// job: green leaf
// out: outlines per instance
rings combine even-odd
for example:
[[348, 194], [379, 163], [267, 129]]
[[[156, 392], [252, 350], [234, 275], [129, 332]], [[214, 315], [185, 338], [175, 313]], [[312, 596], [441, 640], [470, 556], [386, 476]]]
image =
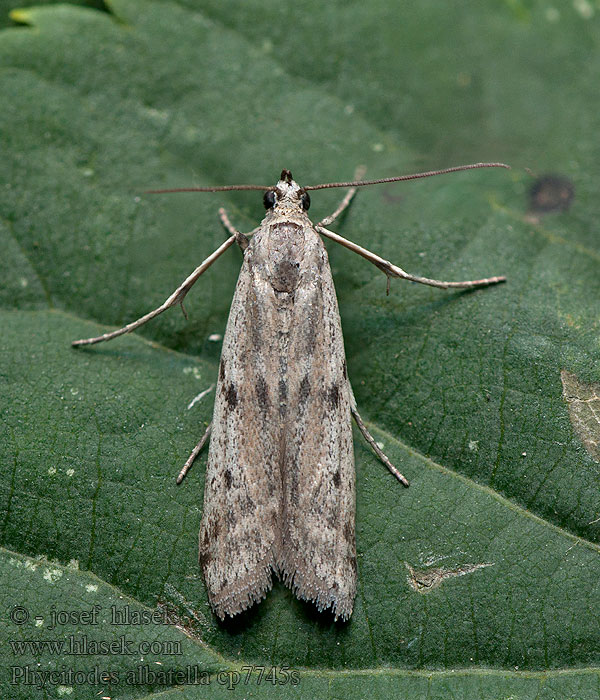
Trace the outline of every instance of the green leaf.
[[[20, 10], [12, 17], [25, 25], [0, 32], [0, 128], [4, 147], [0, 167], [1, 386], [0, 487], [3, 667], [114, 669], [120, 678], [146, 661], [153, 668], [197, 667], [208, 674], [209, 686], [196, 687], [167, 676], [105, 689], [107, 697], [137, 697], [184, 685], [186, 696], [426, 697], [596, 697], [599, 679], [600, 479], [596, 452], [598, 424], [587, 398], [599, 379], [598, 298], [600, 292], [597, 13], [586, 2], [558, 8], [530, 3], [433, 3], [406, 8], [388, 3], [162, 2], [111, 0], [107, 12], [63, 4]], [[361, 412], [391, 459], [412, 482], [408, 491], [398, 486], [356, 434], [359, 590], [351, 622], [337, 625], [277, 583], [265, 601], [228, 625], [219, 625], [209, 610], [196, 556], [206, 455], [179, 488], [173, 478], [211, 419], [212, 392], [187, 411], [191, 398], [214, 383], [220, 345], [210, 337], [223, 332], [242, 255], [231, 249], [198, 282], [186, 301], [189, 320], [173, 309], [129, 336], [86, 350], [72, 350], [69, 341], [127, 323], [159, 305], [196, 265], [225, 239], [215, 211], [225, 204], [238, 228], [251, 231], [263, 215], [260, 193], [143, 196], [145, 188], [247, 182], [272, 184], [284, 166], [303, 184], [345, 179], [363, 162], [373, 178], [470, 161], [508, 160], [515, 170], [482, 171], [363, 189], [334, 229], [411, 272], [441, 279], [466, 279], [506, 273], [508, 283], [466, 294], [392, 281], [388, 297], [381, 272], [347, 250], [328, 244], [345, 334], [349, 371]], [[137, 610], [168, 609], [175, 626], [128, 626], [132, 640], [180, 640], [183, 651], [174, 658], [151, 653], [144, 658], [16, 654], [9, 641], [60, 639], [89, 632], [77, 619], [47, 632], [33, 621], [57, 609], [82, 612], [98, 602], [104, 614], [124, 600]], [[93, 697], [102, 685], [47, 682], [47, 696]], [[342, 192], [315, 192], [311, 214], [316, 221], [334, 209]], [[37, 697], [41, 691], [4, 673], [1, 680], [6, 697]], [[300, 683], [273, 686], [257, 667], [297, 669]], [[546, 179], [534, 199], [526, 167], [566, 178], [558, 190]], [[107, 618], [91, 631], [95, 639], [116, 640], [121, 632]], [[29, 610], [31, 620], [19, 626], [9, 616], [16, 605]], [[248, 684], [227, 688], [246, 665], [254, 668]], [[555, 212], [539, 207], [574, 186], [575, 200], [559, 196]]]

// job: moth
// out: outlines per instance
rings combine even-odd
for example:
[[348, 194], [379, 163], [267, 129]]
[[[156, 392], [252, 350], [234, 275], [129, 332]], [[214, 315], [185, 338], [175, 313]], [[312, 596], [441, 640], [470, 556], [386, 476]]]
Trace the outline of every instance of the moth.
[[[349, 379], [336, 294], [322, 235], [346, 247], [375, 264], [388, 278], [397, 277], [440, 288], [472, 288], [504, 282], [503, 276], [458, 282], [446, 282], [412, 275], [327, 228], [349, 204], [358, 186], [419, 178], [472, 168], [509, 167], [499, 163], [479, 163], [436, 171], [372, 180], [330, 183], [301, 187], [286, 169], [275, 186], [246, 185], [157, 190], [153, 192], [264, 190], [265, 218], [248, 236], [233, 227], [224, 208], [218, 212], [229, 237], [158, 308], [120, 329], [96, 337], [73, 341], [73, 347], [103, 342], [132, 331], [174, 305], [181, 303], [201, 274], [235, 243], [243, 250], [243, 260], [224, 337], [212, 421], [176, 479], [180, 483], [210, 435], [202, 520], [199, 537], [199, 559], [212, 609], [219, 619], [240, 613], [267, 596], [275, 573], [301, 600], [312, 601], [320, 611], [329, 609], [336, 619], [347, 620], [351, 615], [356, 591], [355, 490], [352, 420], [379, 458], [405, 487], [408, 483], [375, 442], [359, 414]], [[308, 217], [309, 191], [334, 187], [350, 188], [336, 211], [315, 225]]]

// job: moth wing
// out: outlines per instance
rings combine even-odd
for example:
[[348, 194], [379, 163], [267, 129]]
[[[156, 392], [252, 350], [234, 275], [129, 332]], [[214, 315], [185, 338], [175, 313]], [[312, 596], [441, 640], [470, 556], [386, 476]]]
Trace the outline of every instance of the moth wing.
[[326, 251], [317, 233], [306, 250], [302, 282], [296, 289], [294, 301], [294, 318], [288, 365], [288, 410], [283, 467], [282, 549], [278, 566], [284, 580], [299, 598], [315, 602], [320, 610], [331, 608], [336, 618], [346, 619], [351, 615], [356, 588], [355, 512], [355, 479], [351, 413], [351, 392], [348, 381], [341, 325], [335, 291]]
[[272, 585], [272, 570], [275, 565], [275, 552], [279, 546], [279, 517], [281, 497], [281, 474], [279, 466], [278, 406], [269, 394], [267, 380], [279, 371], [277, 356], [265, 350], [269, 345], [262, 336], [262, 329], [269, 327], [264, 315], [269, 312], [269, 304], [260, 303], [264, 292], [252, 271], [252, 251], [248, 248], [237, 284], [224, 337], [217, 385], [205, 483], [204, 508], [199, 538], [199, 559], [207, 587], [210, 604], [218, 617], [233, 616], [263, 598]]

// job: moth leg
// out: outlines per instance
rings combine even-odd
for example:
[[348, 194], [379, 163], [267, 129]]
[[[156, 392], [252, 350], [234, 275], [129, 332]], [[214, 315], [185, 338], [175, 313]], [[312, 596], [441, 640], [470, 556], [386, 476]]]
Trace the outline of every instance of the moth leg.
[[360, 431], [367, 442], [379, 458], [385, 465], [388, 469], [405, 487], [409, 487], [409, 482], [395, 467], [377, 444], [365, 425], [360, 415], [357, 410], [354, 404], [351, 409], [354, 418]]
[[[346, 194], [334, 212], [320, 221], [317, 226], [326, 226], [332, 223], [349, 205], [357, 190], [357, 187], [351, 187]], [[360, 166], [356, 168], [353, 180], [361, 180], [366, 170], [365, 166]]]
[[213, 383], [211, 386], [199, 393], [191, 400], [187, 406], [188, 411], [189, 410], [199, 401], [206, 395], [211, 392], [215, 385]]
[[388, 469], [405, 487], [409, 487], [409, 482], [395, 467], [377, 444], [375, 440], [366, 427], [357, 409], [356, 402], [349, 379], [347, 379], [347, 386], [350, 397], [350, 406], [352, 415], [354, 418], [360, 431], [364, 438], [379, 458], [385, 465]]
[[91, 338], [76, 340], [72, 342], [72, 346], [89, 345], [109, 340], [124, 334], [131, 332], [176, 304], [181, 304], [183, 310], [183, 300], [193, 285], [204, 271], [214, 263], [236, 240], [236, 236], [232, 235], [196, 268], [172, 294], [167, 298], [163, 304], [152, 311], [133, 322], [117, 330], [106, 333], [100, 336]]
[[446, 288], [472, 288], [485, 286], [507, 281], [505, 276], [497, 276], [475, 280], [471, 280], [455, 282], [431, 279], [410, 274], [406, 272], [399, 267], [334, 232], [327, 229], [320, 223], [315, 227], [318, 232], [332, 240], [342, 245], [365, 258], [385, 273], [387, 277], [397, 277], [435, 287]]
[[177, 477], [176, 482], [178, 485], [182, 482], [202, 448], [208, 439], [211, 431], [212, 420], [201, 439], [195, 447], [186, 461]]
[[230, 221], [227, 213], [224, 208], [220, 208], [218, 212], [223, 225], [230, 234], [235, 237], [235, 239], [239, 246], [242, 251], [245, 251], [249, 244], [249, 241], [247, 236], [239, 231], [232, 225]]

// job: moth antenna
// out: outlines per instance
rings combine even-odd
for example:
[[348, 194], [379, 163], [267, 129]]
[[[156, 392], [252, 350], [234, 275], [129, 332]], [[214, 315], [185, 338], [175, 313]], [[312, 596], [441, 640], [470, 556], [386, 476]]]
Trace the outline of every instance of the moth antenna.
[[[367, 180], [327, 183], [303, 187], [303, 190], [312, 190], [345, 187], [359, 187], [378, 184], [418, 179], [460, 171], [483, 168], [501, 168], [510, 169], [509, 165], [502, 163], [497, 162], [493, 163], [477, 163], [451, 167], [442, 169], [386, 178]], [[157, 189], [146, 190], [144, 194], [156, 194], [190, 192], [217, 192], [243, 190], [273, 191], [276, 187], [259, 185], [244, 185], [235, 185]], [[291, 179], [291, 172], [288, 177]]]
[[326, 183], [303, 187], [306, 190], [312, 190], [341, 187], [358, 187], [377, 184], [418, 179], [460, 171], [473, 169], [486, 168], [501, 168], [510, 169], [510, 165], [495, 162], [493, 163], [477, 163], [451, 167], [443, 169], [393, 177], [369, 180], [330, 183]]
[[263, 191], [276, 189], [272, 186], [252, 185], [228, 185], [224, 186], [192, 187], [176, 188], [160, 189], [146, 190], [144, 194], [160, 194], [167, 193], [190, 192], [215, 192], [239, 190], [258, 190]]

